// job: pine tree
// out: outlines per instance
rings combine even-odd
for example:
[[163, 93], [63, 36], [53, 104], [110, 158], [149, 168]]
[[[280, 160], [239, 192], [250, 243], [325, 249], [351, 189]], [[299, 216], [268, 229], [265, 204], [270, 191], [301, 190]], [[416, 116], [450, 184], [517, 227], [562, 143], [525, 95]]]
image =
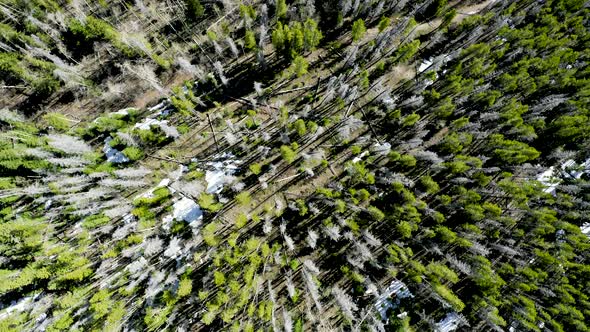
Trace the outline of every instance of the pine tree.
[[352, 30], [352, 40], [355, 42], [360, 40], [364, 35], [366, 31], [366, 28], [363, 19], [358, 19], [353, 23]]
[[205, 10], [203, 6], [200, 1], [201, 0], [185, 0], [186, 9], [185, 13], [186, 17], [190, 19], [191, 21], [195, 22], [204, 15]]

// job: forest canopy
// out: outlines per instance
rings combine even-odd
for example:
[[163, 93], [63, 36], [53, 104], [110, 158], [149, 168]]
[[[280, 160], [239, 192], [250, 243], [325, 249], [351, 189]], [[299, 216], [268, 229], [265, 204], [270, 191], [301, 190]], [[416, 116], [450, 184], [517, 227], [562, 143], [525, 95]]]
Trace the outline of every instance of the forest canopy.
[[355, 1], [259, 0], [110, 1], [2, 0], [0, 12], [0, 331], [282, 331], [590, 331], [590, 104], [590, 7], [582, 0]]

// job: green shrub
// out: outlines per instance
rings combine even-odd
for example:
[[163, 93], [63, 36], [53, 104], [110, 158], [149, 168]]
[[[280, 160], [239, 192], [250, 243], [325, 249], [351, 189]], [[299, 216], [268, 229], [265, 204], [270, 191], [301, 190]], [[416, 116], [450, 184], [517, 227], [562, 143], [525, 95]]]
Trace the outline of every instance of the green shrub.
[[223, 205], [223, 204], [217, 202], [212, 194], [202, 193], [201, 193], [200, 197], [199, 195], [198, 203], [200, 207], [211, 212], [216, 212], [222, 209]]
[[402, 121], [402, 126], [405, 127], [413, 126], [420, 118], [420, 115], [414, 113], [404, 117], [404, 119]]
[[59, 131], [67, 131], [70, 127], [70, 120], [67, 118], [62, 114], [55, 112], [49, 112], [44, 115], [43, 118], [48, 125]]
[[137, 147], [131, 146], [130, 147], [126, 147], [122, 152], [130, 161], [136, 161], [142, 158], [143, 156], [143, 151]]
[[337, 199], [334, 203], [335, 203], [334, 208], [335, 213], [344, 213], [346, 210], [346, 202], [341, 199]]
[[365, 201], [369, 200], [370, 196], [370, 194], [367, 190], [363, 188], [363, 189], [358, 190], [355, 195], [356, 198], [360, 201]]
[[245, 33], [244, 42], [244, 46], [246, 49], [247, 50], [251, 51], [255, 50], [257, 46], [254, 32], [251, 30], [246, 30]]
[[489, 140], [491, 146], [495, 148], [494, 153], [497, 158], [502, 161], [511, 164], [521, 164], [527, 161], [536, 159], [540, 156], [540, 152], [525, 143], [518, 141], [505, 139], [502, 134], [491, 134]]
[[110, 220], [111, 219], [103, 214], [98, 214], [100, 215], [95, 215], [87, 217], [82, 223], [82, 227], [90, 229], [96, 228], [107, 224]]
[[254, 163], [249, 166], [250, 171], [255, 175], [257, 175], [261, 173], [262, 166], [261, 165], [257, 163]]
[[127, 109], [127, 114], [119, 114], [115, 113], [100, 117], [91, 122], [86, 129], [83, 134], [84, 138], [90, 139], [102, 134], [107, 134], [115, 132], [123, 128], [132, 122], [136, 120], [138, 112], [136, 109]]
[[296, 152], [293, 151], [289, 146], [285, 145], [281, 146], [280, 150], [282, 158], [288, 163], [292, 163], [295, 161], [296, 157]]
[[390, 24], [391, 23], [391, 19], [387, 17], [383, 16], [380, 20], [378, 24], [378, 28], [379, 32], [383, 32]]
[[381, 210], [376, 207], [372, 206], [368, 206], [368, 211], [372, 218], [378, 221], [382, 221], [385, 217], [385, 215]]
[[406, 167], [414, 167], [416, 164], [416, 160], [412, 155], [406, 154], [404, 155], [402, 155], [399, 160], [400, 165]]
[[142, 197], [138, 198], [133, 202], [135, 206], [141, 207], [142, 206], [151, 207], [160, 205], [171, 197], [171, 194], [169, 189], [165, 187], [159, 187], [153, 191], [151, 197]]
[[235, 198], [236, 202], [240, 205], [248, 205], [251, 201], [251, 197], [249, 192], [247, 191], [243, 191], [236, 195]]
[[204, 8], [202, 4], [201, 4], [199, 0], [183, 0], [185, 1], [186, 9], [185, 13], [186, 17], [194, 22], [195, 22], [204, 15]]
[[205, 172], [198, 170], [194, 170], [189, 172], [185, 175], [188, 180], [203, 179], [205, 176]]
[[248, 221], [248, 217], [243, 213], [241, 213], [236, 217], [235, 224], [237, 229], [241, 229], [242, 228], [246, 225]]
[[191, 294], [192, 290], [192, 282], [193, 281], [188, 278], [182, 278], [179, 283], [178, 292], [177, 290], [177, 295], [179, 298], [187, 296]]
[[90, 300], [90, 308], [94, 314], [94, 318], [97, 319], [104, 317], [110, 310], [112, 306], [113, 300], [110, 299], [110, 295], [106, 289], [101, 289], [92, 296]]
[[307, 128], [308, 128], [310, 133], [312, 133], [312, 134], [316, 132], [318, 128], [318, 124], [316, 122], [312, 121], [308, 121], [307, 124]]
[[434, 289], [438, 295], [439, 295], [449, 303], [453, 308], [455, 310], [459, 312], [463, 310], [465, 307], [465, 305], [453, 292], [443, 285], [439, 284], [435, 284]]
[[308, 208], [304, 200], [302, 199], [297, 199], [295, 202], [297, 207], [299, 211], [299, 215], [301, 216], [305, 216], [308, 212]]
[[0, 53], [0, 73], [7, 82], [17, 82], [21, 80], [26, 81], [31, 79], [21, 65], [20, 59], [20, 55], [17, 53], [10, 53]]
[[292, 76], [301, 77], [306, 74], [307, 74], [309, 65], [307, 61], [304, 57], [300, 56], [296, 56], [293, 61], [289, 68], [287, 68], [285, 72], [287, 77]]
[[214, 281], [215, 285], [219, 287], [224, 285], [226, 281], [225, 275], [222, 272], [218, 271], [214, 271]]
[[420, 183], [426, 192], [430, 194], [434, 194], [438, 192], [440, 189], [439, 185], [432, 178], [431, 176], [425, 175], [420, 179]]
[[293, 124], [293, 126], [295, 130], [299, 136], [304, 136], [307, 132], [307, 130], [306, 125], [303, 119], [297, 119]]
[[[108, 41], [117, 49], [125, 55], [129, 57], [140, 55], [139, 50], [131, 48], [122, 42], [120, 33], [111, 25], [107, 22], [101, 19], [91, 16], [87, 16], [84, 23], [76, 19], [70, 19], [67, 25], [68, 32], [64, 38], [70, 47], [85, 54], [89, 53], [88, 50], [92, 50], [94, 43], [98, 41]], [[149, 44], [147, 44], [149, 49]]]
[[143, 129], [135, 129], [134, 132], [138, 135], [140, 140], [144, 143], [149, 145], [160, 146], [164, 145], [173, 140], [169, 137], [166, 137], [166, 135], [160, 126], [152, 125], [149, 130]]
[[352, 40], [356, 42], [360, 40], [364, 35], [366, 31], [366, 28], [363, 19], [358, 19], [353, 23], [352, 30]]

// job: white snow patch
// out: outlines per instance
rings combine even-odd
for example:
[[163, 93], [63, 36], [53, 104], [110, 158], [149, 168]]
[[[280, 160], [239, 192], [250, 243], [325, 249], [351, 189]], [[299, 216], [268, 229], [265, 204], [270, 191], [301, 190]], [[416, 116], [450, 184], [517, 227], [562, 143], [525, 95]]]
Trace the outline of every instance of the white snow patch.
[[110, 146], [109, 142], [113, 140], [111, 139], [113, 138], [109, 137], [104, 141], [103, 153], [104, 152], [108, 162], [115, 163], [115, 164], [128, 162], [129, 160], [122, 152]]
[[432, 65], [433, 61], [430, 59], [423, 61], [418, 68], [418, 72], [421, 73], [423, 72]]
[[167, 138], [168, 137], [176, 138], [179, 137], [179, 134], [175, 127], [168, 125], [168, 120], [160, 120], [152, 118], [145, 118], [142, 122], [138, 122], [133, 127], [141, 130], [150, 130], [152, 125], [159, 126], [165, 134]]
[[133, 221], [135, 217], [130, 213], [128, 213], [124, 215], [122, 220], [123, 220], [124, 223], [129, 223]]
[[147, 109], [151, 112], [156, 111], [160, 111], [164, 109], [168, 104], [168, 100], [164, 100], [158, 104]]
[[197, 226], [204, 216], [201, 210], [199, 205], [189, 198], [183, 197], [182, 199], [173, 204], [173, 217], [177, 220], [184, 220], [192, 226]]
[[436, 325], [435, 330], [437, 332], [450, 332], [456, 330], [461, 324], [461, 318], [456, 312], [452, 312], [452, 313], [447, 314], [444, 319], [443, 319], [439, 322], [434, 325]]
[[[590, 164], [590, 158], [578, 166], [574, 160], [570, 159], [562, 163], [560, 167], [561, 169], [560, 173], [567, 177], [575, 179], [580, 179], [585, 173], [589, 172]], [[541, 182], [546, 188], [543, 191], [547, 193], [555, 194], [556, 187], [562, 182], [562, 179], [554, 175], [555, 171], [555, 167], [551, 165], [548, 169], [537, 176], [537, 181]], [[583, 234], [585, 234], [590, 238], [590, 223], [586, 223], [580, 227]], [[574, 170], [568, 170], [568, 168], [574, 168]]]
[[357, 156], [358, 157], [353, 158], [352, 162], [355, 163], [356, 163], [362, 160], [362, 158], [364, 158], [367, 154], [368, 156], [369, 151], [364, 151], [364, 152]]
[[[583, 163], [579, 165], [579, 169], [569, 170], [567, 169], [572, 168], [578, 168], [576, 162], [571, 159], [567, 160], [561, 164], [560, 169], [561, 167], [560, 173], [567, 177], [575, 179], [579, 179], [587, 172], [590, 165], [590, 158]], [[543, 190], [545, 192], [553, 194], [558, 184], [559, 184], [563, 181], [558, 176], [554, 176], [555, 169], [554, 165], [548, 168], [548, 169], [537, 176], [537, 180], [547, 187]]]
[[24, 298], [23, 298], [17, 302], [16, 301], [12, 301], [10, 305], [0, 313], [0, 319], [3, 319], [9, 316], [14, 312], [16, 311], [21, 312], [27, 309], [29, 305], [33, 298], [33, 296], [28, 296]]
[[179, 168], [175, 171], [172, 172], [168, 175], [171, 177], [172, 181], [178, 181], [184, 172], [188, 171], [188, 167], [184, 165], [179, 165]]
[[560, 180], [556, 177], [553, 176], [554, 170], [554, 166], [552, 166], [542, 173], [538, 175], [537, 180], [547, 187], [543, 191], [547, 193], [553, 193], [561, 180]]
[[161, 121], [153, 118], [147, 118], [140, 122], [136, 123], [134, 126], [134, 128], [138, 128], [142, 130], [150, 130], [152, 124], [153, 125], [160, 125]]
[[128, 115], [130, 110], [134, 110], [136, 108], [131, 107], [129, 108], [121, 109], [115, 112], [109, 113], [112, 115]]
[[156, 188], [160, 187], [167, 186], [170, 184], [170, 179], [166, 178], [160, 181], [160, 182]]
[[387, 155], [391, 150], [391, 144], [387, 142], [386, 142], [382, 144], [378, 143], [375, 143], [375, 144], [371, 146], [370, 150], [378, 155], [382, 155], [380, 156]]
[[232, 159], [235, 157], [230, 153], [224, 153], [218, 158], [221, 161], [209, 162], [205, 164], [210, 168], [206, 171], [205, 178], [207, 185], [206, 192], [219, 194], [223, 189], [226, 184], [232, 183], [235, 179], [233, 175], [239, 168], [241, 162], [240, 160]]
[[162, 226], [164, 230], [169, 231], [172, 225], [174, 218], [172, 215], [168, 214], [169, 215], [165, 215], [162, 219]]
[[[395, 309], [399, 304], [401, 299], [413, 297], [413, 295], [404, 283], [398, 280], [393, 280], [388, 288], [383, 292], [379, 295], [375, 305], [376, 310], [380, 313], [382, 320], [387, 320], [387, 312], [389, 308]], [[394, 303], [389, 299], [395, 297]]]

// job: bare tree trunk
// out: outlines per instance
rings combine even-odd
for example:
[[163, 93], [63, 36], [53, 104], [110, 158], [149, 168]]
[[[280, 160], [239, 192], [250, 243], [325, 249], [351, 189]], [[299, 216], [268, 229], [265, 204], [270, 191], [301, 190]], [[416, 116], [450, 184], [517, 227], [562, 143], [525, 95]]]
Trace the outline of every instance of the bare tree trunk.
[[208, 122], [212, 132], [213, 136], [217, 151], [219, 154], [219, 146], [218, 142], [216, 138], [215, 132], [213, 127], [212, 124], [209, 113], [207, 113]]

